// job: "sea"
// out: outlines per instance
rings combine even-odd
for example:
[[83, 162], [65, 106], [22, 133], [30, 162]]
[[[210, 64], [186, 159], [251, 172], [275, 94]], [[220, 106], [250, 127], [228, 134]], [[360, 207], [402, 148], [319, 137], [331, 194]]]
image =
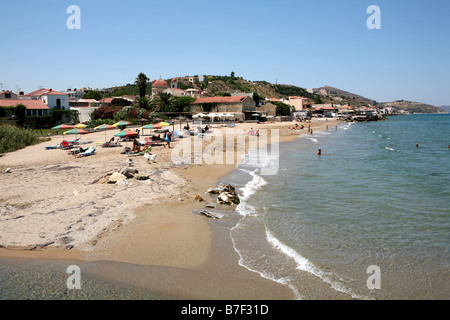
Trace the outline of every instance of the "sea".
[[[263, 153], [252, 149], [237, 170], [222, 179], [222, 183], [231, 184], [238, 190], [241, 200], [235, 211], [236, 223], [229, 229], [234, 247], [240, 256], [239, 264], [263, 277], [289, 286], [297, 299], [329, 299], [330, 293], [312, 293], [313, 289], [305, 287], [304, 274], [309, 275], [335, 292], [353, 299], [450, 299], [450, 114], [416, 114], [390, 117], [385, 122], [343, 123], [312, 135], [302, 134], [293, 142], [279, 143], [279, 152]], [[269, 166], [271, 162], [278, 163], [278, 173], [271, 175], [262, 175], [261, 165]], [[323, 152], [319, 157], [318, 148]]]

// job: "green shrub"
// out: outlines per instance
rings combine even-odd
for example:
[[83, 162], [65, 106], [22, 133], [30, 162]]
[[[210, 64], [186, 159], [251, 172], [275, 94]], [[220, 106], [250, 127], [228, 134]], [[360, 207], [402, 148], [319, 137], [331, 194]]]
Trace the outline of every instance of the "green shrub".
[[26, 147], [27, 146], [36, 144], [40, 142], [39, 135], [38, 133], [29, 129], [24, 129], [19, 127], [8, 125], [2, 125], [0, 128], [0, 153], [12, 152]]

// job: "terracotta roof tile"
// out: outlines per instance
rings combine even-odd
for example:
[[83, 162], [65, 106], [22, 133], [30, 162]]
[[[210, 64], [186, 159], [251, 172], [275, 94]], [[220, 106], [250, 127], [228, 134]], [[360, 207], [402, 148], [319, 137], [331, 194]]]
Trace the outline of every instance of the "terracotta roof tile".
[[4, 107], [17, 106], [18, 104], [22, 104], [29, 110], [38, 110], [43, 109], [48, 110], [50, 109], [43, 101], [39, 100], [19, 99], [12, 100], [10, 99], [0, 99], [0, 107]]
[[211, 97], [197, 98], [197, 100], [192, 104], [212, 103], [236, 103], [241, 102], [246, 98], [249, 96], [233, 96], [231, 97]]

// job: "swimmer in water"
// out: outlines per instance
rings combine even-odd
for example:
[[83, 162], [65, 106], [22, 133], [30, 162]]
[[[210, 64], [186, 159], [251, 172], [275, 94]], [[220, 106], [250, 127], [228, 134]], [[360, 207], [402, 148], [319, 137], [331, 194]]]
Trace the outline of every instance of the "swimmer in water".
[[322, 153], [321, 149], [318, 149], [317, 155], [318, 153], [319, 157]]

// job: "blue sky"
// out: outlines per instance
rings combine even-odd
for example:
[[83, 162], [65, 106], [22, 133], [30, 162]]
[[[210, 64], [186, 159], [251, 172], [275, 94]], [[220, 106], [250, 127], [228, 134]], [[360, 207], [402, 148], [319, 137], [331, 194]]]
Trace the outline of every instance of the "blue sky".
[[[108, 1], [62, 0], [16, 0], [2, 2], [0, 9], [0, 32], [2, 39], [0, 50], [0, 81], [5, 89], [15, 91], [19, 88], [26, 92], [34, 91], [40, 86], [57, 90], [86, 87], [100, 88], [132, 83], [139, 72], [143, 72], [151, 79], [200, 74], [229, 75], [232, 71], [248, 80], [263, 80], [311, 88], [330, 85], [375, 99], [380, 102], [402, 99], [450, 106], [450, 0], [419, 1], [411, 0], [317, 0], [313, 1], [293, 0], [266, 1], [242, 0], [221, 1], [211, 0]], [[65, 12], [71, 4], [81, 8], [81, 30], [69, 30], [65, 24], [70, 15]], [[370, 5], [378, 5], [381, 10], [381, 30], [369, 30], [365, 24], [370, 15], [366, 11]]]

